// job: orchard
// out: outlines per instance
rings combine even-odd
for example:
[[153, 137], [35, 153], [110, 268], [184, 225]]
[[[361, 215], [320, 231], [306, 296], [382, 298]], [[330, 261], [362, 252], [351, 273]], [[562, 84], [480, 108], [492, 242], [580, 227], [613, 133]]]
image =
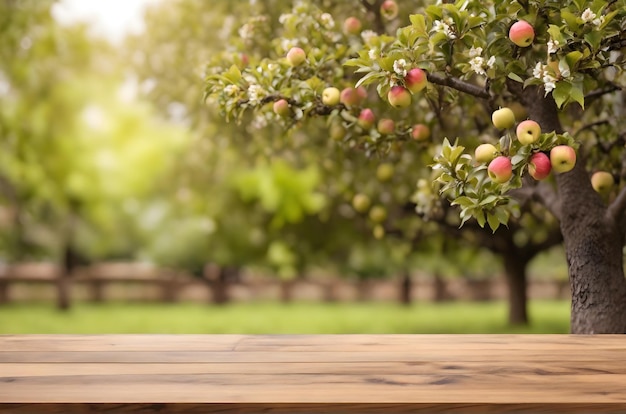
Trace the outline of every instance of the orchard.
[[[506, 254], [531, 254], [519, 235], [526, 231], [525, 241], [536, 239], [534, 245], [554, 244], [553, 227], [559, 232], [565, 245], [572, 296], [571, 329], [573, 333], [626, 333], [626, 282], [622, 265], [626, 226], [626, 201], [624, 151], [626, 140], [624, 54], [626, 50], [626, 1], [472, 1], [412, 3], [362, 0], [353, 4], [351, 15], [334, 14], [299, 1], [270, 24], [283, 25], [263, 55], [245, 48], [246, 42], [239, 43], [242, 50], [227, 50], [207, 67], [206, 97], [228, 120], [249, 120], [246, 115], [282, 123], [286, 131], [324, 119], [334, 144], [347, 151], [360, 150], [370, 157], [402, 159], [404, 153], [418, 154], [412, 161], [421, 163], [411, 178], [417, 185], [406, 203], [414, 202], [416, 216], [449, 228], [462, 226], [458, 234], [475, 234], [468, 238], [488, 247], [490, 242], [476, 229], [486, 227], [492, 240], [501, 244], [514, 242]], [[245, 53], [251, 56], [248, 65], [223, 65], [227, 57]], [[272, 110], [275, 101], [290, 104], [278, 117]], [[358, 200], [358, 209], [368, 209], [369, 200]], [[415, 132], [416, 125], [426, 125], [430, 133]], [[379, 215], [381, 223], [390, 218]]]

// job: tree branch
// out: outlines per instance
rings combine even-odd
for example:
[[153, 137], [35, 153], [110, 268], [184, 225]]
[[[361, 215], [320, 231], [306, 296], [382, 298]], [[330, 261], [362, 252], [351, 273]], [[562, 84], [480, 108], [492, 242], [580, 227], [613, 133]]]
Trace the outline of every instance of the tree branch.
[[626, 210], [626, 187], [623, 187], [620, 191], [618, 195], [615, 199], [609, 206], [607, 210], [607, 214], [609, 218], [620, 224], [623, 229], [624, 225], [624, 214]]
[[537, 183], [528, 179], [526, 179], [522, 188], [511, 190], [510, 193], [516, 200], [522, 204], [532, 201], [538, 202], [542, 205], [560, 221], [561, 215], [561, 203], [558, 194], [552, 186], [546, 182]]
[[610, 85], [604, 88], [600, 88], [592, 91], [585, 95], [584, 101], [586, 106], [588, 106], [596, 100], [605, 95], [622, 89], [621, 87], [615, 84], [611, 83]]
[[451, 88], [468, 94], [476, 97], [489, 100], [491, 96], [488, 89], [483, 88], [474, 84], [467, 82], [457, 78], [447, 76], [443, 76], [439, 74], [432, 73], [428, 73], [427, 76], [428, 81], [434, 84], [450, 87]]

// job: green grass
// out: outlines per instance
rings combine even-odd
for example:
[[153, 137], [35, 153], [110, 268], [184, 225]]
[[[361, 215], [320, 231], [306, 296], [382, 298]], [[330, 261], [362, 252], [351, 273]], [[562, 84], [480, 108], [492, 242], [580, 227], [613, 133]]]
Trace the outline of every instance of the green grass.
[[535, 301], [530, 304], [531, 327], [513, 328], [506, 326], [506, 302], [476, 303], [448, 303], [442, 304], [418, 303], [408, 307], [390, 304], [359, 303], [339, 304], [297, 303], [292, 304], [266, 303], [234, 304], [220, 307], [198, 304], [136, 304], [116, 303], [98, 304], [78, 303], [68, 312], [61, 312], [46, 304], [11, 304], [0, 307], [0, 334], [51, 333], [75, 333], [85, 334], [108, 333], [232, 333], [251, 334], [272, 333], [277, 334], [372, 333], [567, 333], [569, 329], [569, 304], [564, 301]]

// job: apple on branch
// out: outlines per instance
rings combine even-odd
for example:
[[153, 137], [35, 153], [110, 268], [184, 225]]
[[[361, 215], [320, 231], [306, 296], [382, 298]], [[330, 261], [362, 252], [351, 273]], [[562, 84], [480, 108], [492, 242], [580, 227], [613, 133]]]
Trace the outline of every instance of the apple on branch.
[[395, 169], [393, 165], [394, 164], [387, 163], [383, 163], [378, 166], [378, 167], [376, 171], [376, 176], [379, 181], [384, 182], [391, 180], [393, 177]]
[[426, 72], [419, 68], [413, 68], [407, 72], [407, 74], [404, 79], [405, 80], [406, 88], [412, 93], [416, 93], [420, 91], [425, 88], [428, 82]]
[[339, 104], [340, 100], [340, 92], [338, 88], [334, 87], [328, 87], [323, 90], [322, 95], [322, 101], [325, 105], [332, 106]]
[[306, 59], [306, 55], [305, 51], [301, 48], [297, 47], [292, 47], [288, 52], [286, 56], [286, 58], [288, 62], [291, 66], [298, 66], [303, 63]]
[[362, 24], [361, 21], [356, 17], [353, 16], [349, 17], [344, 20], [343, 29], [345, 34], [353, 35], [357, 35], [361, 32], [362, 28]]
[[417, 124], [413, 125], [411, 132], [411, 136], [413, 140], [421, 142], [429, 139], [431, 134], [430, 128], [427, 125], [419, 123], [421, 124]]
[[531, 45], [534, 39], [535, 35], [533, 26], [529, 23], [523, 20], [519, 20], [510, 27], [509, 34], [509, 39], [515, 44], [520, 47], [527, 47]]
[[541, 129], [540, 125], [536, 122], [532, 120], [525, 120], [518, 124], [516, 131], [517, 137], [521, 144], [526, 145], [532, 144], [538, 140], [541, 134]]
[[573, 169], [576, 163], [576, 154], [575, 150], [571, 147], [567, 145], [559, 145], [552, 148], [550, 152], [550, 158], [552, 167], [555, 172], [560, 173], [564, 173], [569, 171]]
[[400, 85], [396, 85], [391, 88], [388, 93], [388, 100], [391, 105], [395, 108], [403, 108], [408, 107], [411, 103], [411, 96], [410, 91]]
[[288, 101], [285, 99], [280, 99], [276, 101], [275, 101], [273, 105], [273, 112], [282, 117], [287, 117], [290, 113], [290, 109]]
[[349, 87], [345, 87], [340, 93], [340, 97], [339, 99], [341, 103], [349, 107], [352, 106], [358, 106], [364, 101], [367, 96], [367, 91], [362, 87], [357, 88]]
[[475, 158], [476, 162], [481, 163], [489, 163], [497, 156], [498, 152], [497, 148], [493, 145], [488, 143], [483, 143], [478, 146], [475, 150]]
[[352, 201], [352, 205], [355, 210], [360, 213], [365, 213], [369, 208], [371, 204], [371, 200], [370, 199], [367, 195], [362, 193], [358, 193], [353, 197]]
[[395, 130], [395, 122], [391, 119], [387, 118], [383, 118], [378, 121], [377, 128], [378, 132], [379, 132], [383, 135], [388, 135], [392, 134]]
[[541, 152], [537, 152], [531, 156], [528, 165], [528, 170], [530, 175], [536, 180], [542, 180], [548, 177], [552, 169], [551, 162], [549, 158], [545, 153]]
[[492, 181], [496, 183], [504, 183], [508, 181], [512, 176], [512, 165], [511, 161], [508, 157], [504, 156], [498, 156], [489, 163], [488, 169], [488, 174]]
[[357, 124], [362, 128], [365, 129], [369, 129], [374, 125], [375, 121], [375, 116], [372, 110], [368, 108], [362, 109], [357, 120]]
[[597, 171], [592, 175], [591, 179], [591, 183], [594, 190], [600, 194], [607, 195], [612, 189], [615, 183], [614, 178], [612, 174], [606, 171]]
[[515, 125], [515, 115], [512, 109], [508, 108], [509, 107], [505, 107], [497, 110], [492, 113], [492, 122], [495, 127], [500, 130], [503, 130], [511, 128]]
[[394, 0], [386, 0], [381, 4], [380, 9], [380, 14], [385, 18], [388, 20], [392, 20], [397, 17], [399, 9], [398, 5], [397, 4]]

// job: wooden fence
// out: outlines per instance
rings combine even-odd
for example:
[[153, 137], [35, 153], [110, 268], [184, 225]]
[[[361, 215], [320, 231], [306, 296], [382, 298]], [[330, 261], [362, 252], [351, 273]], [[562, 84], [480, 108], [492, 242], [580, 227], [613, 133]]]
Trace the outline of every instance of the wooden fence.
[[[70, 277], [72, 301], [156, 301], [211, 302], [216, 300], [216, 294], [214, 272], [206, 272], [205, 277], [196, 277], [182, 272], [136, 263], [102, 263], [77, 269]], [[232, 301], [340, 301], [398, 301], [403, 282], [399, 277], [380, 279], [361, 280], [345, 278], [312, 276], [290, 281], [282, 281], [277, 278], [243, 273], [239, 278], [224, 283], [220, 294]], [[430, 301], [463, 300], [477, 301], [506, 299], [507, 291], [504, 279], [500, 277], [479, 280], [464, 278], [435, 278], [428, 275], [416, 273], [411, 278], [409, 297], [412, 301]], [[48, 263], [24, 263], [0, 268], [0, 303], [27, 301], [53, 301], [57, 295], [58, 267]], [[556, 299], [569, 297], [568, 281], [542, 280], [531, 279], [529, 286], [529, 297], [533, 299]]]

